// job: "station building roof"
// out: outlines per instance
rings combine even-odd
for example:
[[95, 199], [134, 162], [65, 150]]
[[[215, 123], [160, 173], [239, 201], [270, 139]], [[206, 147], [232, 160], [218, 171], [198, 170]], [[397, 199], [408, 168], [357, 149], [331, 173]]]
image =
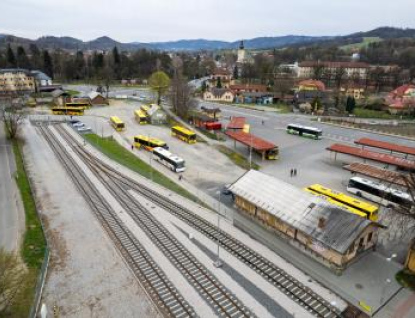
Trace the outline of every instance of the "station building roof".
[[379, 168], [378, 167], [362, 163], [357, 163], [357, 162], [349, 165], [345, 165], [343, 168], [349, 171], [370, 177], [383, 181], [384, 181], [402, 186], [406, 186], [407, 185], [404, 179], [406, 177], [402, 174], [397, 172]]
[[[334, 206], [321, 199], [291, 185], [273, 177], [251, 169], [231, 185], [229, 189], [237, 196], [264, 210], [289, 225], [310, 236], [319, 243], [344, 255], [349, 247], [372, 222]], [[322, 218], [324, 222], [324, 227], [319, 227]]]
[[249, 133], [246, 133], [242, 131], [229, 131], [229, 130], [224, 133], [233, 139], [242, 143], [258, 151], [264, 151], [273, 149], [277, 147], [276, 145], [256, 136]]
[[362, 158], [396, 166], [402, 168], [411, 170], [415, 169], [415, 161], [408, 160], [387, 154], [370, 151], [355, 147], [341, 144], [334, 144], [327, 148], [327, 150], [354, 156]]
[[362, 139], [355, 140], [355, 144], [377, 148], [391, 151], [405, 154], [414, 155], [415, 155], [415, 147], [411, 147], [399, 145], [394, 143], [392, 143], [366, 138], [360, 138]]

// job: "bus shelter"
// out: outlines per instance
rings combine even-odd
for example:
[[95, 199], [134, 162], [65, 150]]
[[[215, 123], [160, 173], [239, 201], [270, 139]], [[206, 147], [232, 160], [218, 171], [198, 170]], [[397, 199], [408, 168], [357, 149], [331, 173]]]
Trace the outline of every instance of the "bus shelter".
[[371, 138], [362, 138], [357, 140], [353, 143], [363, 146], [362, 147], [363, 150], [365, 146], [390, 151], [391, 155], [393, 152], [398, 153], [405, 154], [406, 159], [409, 155], [415, 156], [415, 147], [410, 147], [382, 141], [370, 139]]
[[389, 154], [381, 153], [370, 151], [355, 147], [341, 144], [334, 144], [329, 147], [325, 149], [335, 153], [335, 161], [336, 159], [337, 153], [340, 153], [364, 159], [365, 160], [370, 160], [374, 161], [388, 165], [392, 165], [404, 170], [415, 171], [415, 161], [413, 161], [393, 156]]
[[227, 126], [227, 129], [230, 130], [243, 130], [245, 126], [246, 122], [246, 118], [244, 117], [232, 117], [231, 120]]
[[[234, 147], [236, 147], [236, 141], [237, 141], [244, 145], [248, 146], [249, 149], [252, 149], [261, 155], [263, 161], [265, 158], [270, 159], [272, 158], [268, 158], [269, 154], [275, 154], [278, 158], [278, 147], [274, 144], [256, 136], [249, 133], [246, 133], [242, 131], [231, 131], [227, 130], [225, 134], [234, 140]], [[271, 159], [276, 159], [275, 157]]]
[[370, 177], [391, 184], [395, 184], [404, 187], [408, 186], [405, 180], [405, 175], [398, 172], [388, 170], [379, 168], [378, 167], [362, 163], [356, 163], [358, 162], [343, 166], [343, 168], [355, 174], [358, 174]]

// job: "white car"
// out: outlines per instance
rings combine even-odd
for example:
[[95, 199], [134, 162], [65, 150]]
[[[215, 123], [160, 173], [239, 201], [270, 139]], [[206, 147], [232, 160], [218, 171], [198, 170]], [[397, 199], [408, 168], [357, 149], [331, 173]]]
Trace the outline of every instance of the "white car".
[[80, 127], [84, 127], [85, 125], [85, 124], [81, 122], [77, 122], [72, 125], [72, 126], [76, 128]]
[[83, 126], [82, 127], [78, 127], [77, 130], [79, 132], [90, 132], [92, 131], [91, 127]]

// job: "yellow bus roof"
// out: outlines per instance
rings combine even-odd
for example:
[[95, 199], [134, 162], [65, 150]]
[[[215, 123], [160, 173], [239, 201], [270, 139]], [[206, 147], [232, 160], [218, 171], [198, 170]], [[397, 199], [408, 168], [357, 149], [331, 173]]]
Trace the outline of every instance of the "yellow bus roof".
[[123, 123], [123, 122], [119, 117], [115, 116], [111, 116], [110, 119], [111, 121], [118, 124], [119, 123]]
[[144, 141], [149, 141], [155, 144], [160, 145], [164, 145], [167, 143], [163, 141], [163, 140], [146, 136], [144, 135], [138, 135], [133, 137], [135, 138], [133, 139], [146, 140]]
[[136, 110], [135, 113], [136, 116], [142, 117], [146, 117], [146, 114], [140, 109], [141, 110]]
[[176, 130], [181, 132], [187, 135], [195, 135], [195, 132], [192, 131], [183, 127], [179, 126], [174, 126], [173, 125], [172, 130]]
[[327, 188], [319, 184], [314, 184], [308, 187], [309, 188], [325, 195], [329, 196], [346, 203], [347, 204], [354, 207], [359, 208], [365, 211], [372, 213], [377, 212], [378, 208], [377, 206], [371, 204], [366, 202], [347, 195], [343, 193]]
[[349, 212], [356, 214], [362, 217], [367, 218], [367, 216], [365, 213], [351, 207], [347, 206], [347, 205], [330, 198], [321, 194], [317, 193], [312, 190], [308, 188], [304, 188], [303, 190], [328, 202], [334, 205], [341, 207]]
[[151, 108], [147, 105], [142, 105], [140, 106], [141, 110], [146, 111], [147, 111]]

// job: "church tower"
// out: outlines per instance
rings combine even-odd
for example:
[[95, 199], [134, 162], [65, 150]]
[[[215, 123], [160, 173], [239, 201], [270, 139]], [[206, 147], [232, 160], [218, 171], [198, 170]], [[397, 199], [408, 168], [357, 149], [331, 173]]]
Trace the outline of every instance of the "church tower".
[[245, 61], [245, 52], [243, 40], [241, 40], [239, 48], [237, 54], [237, 63], [244, 63]]

